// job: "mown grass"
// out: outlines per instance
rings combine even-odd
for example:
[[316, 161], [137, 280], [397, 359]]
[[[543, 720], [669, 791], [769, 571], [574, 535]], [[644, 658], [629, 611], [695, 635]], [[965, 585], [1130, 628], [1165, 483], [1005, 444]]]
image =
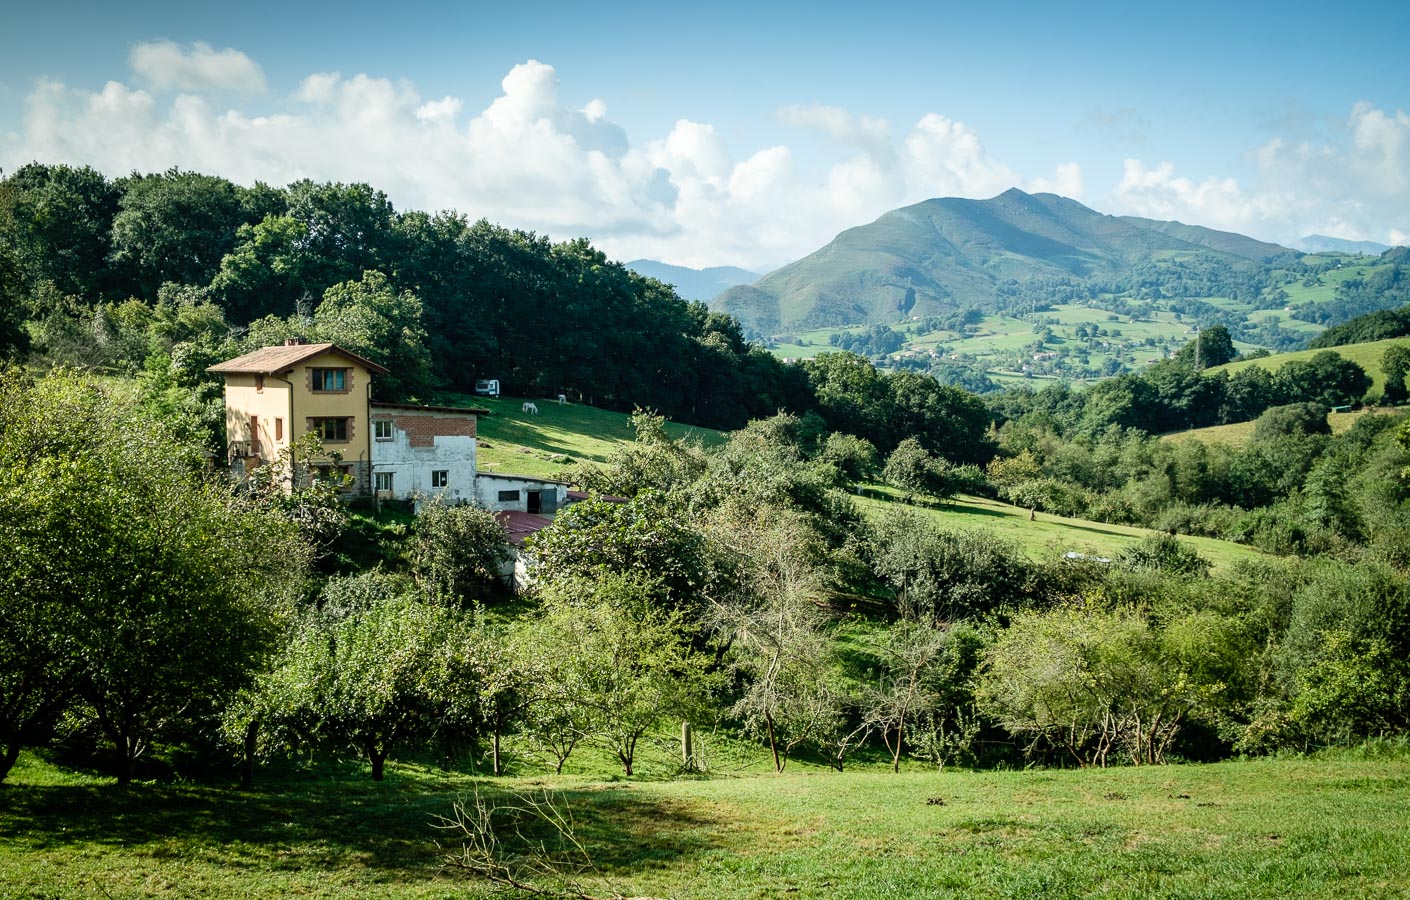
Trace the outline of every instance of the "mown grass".
[[[492, 886], [441, 865], [459, 844], [456, 833], [435, 827], [458, 797], [546, 793], [571, 810], [575, 831], [610, 884], [592, 883], [599, 893], [701, 898], [1091, 897], [1409, 897], [1410, 761], [1403, 753], [1377, 760], [1343, 756], [1099, 770], [828, 772], [616, 782], [537, 777], [489, 779], [393, 764], [384, 783], [373, 784], [355, 767], [289, 767], [247, 792], [201, 784], [144, 784], [123, 791], [106, 781], [63, 773], [28, 756], [0, 794], [0, 896], [11, 897], [479, 897], [493, 894]], [[525, 832], [536, 842], [553, 834], [530, 823]]]
[[[440, 396], [437, 402], [448, 405], [476, 407], [490, 410], [490, 415], [478, 417], [477, 468], [485, 472], [551, 477], [580, 462], [605, 462], [615, 448], [634, 439], [630, 416], [577, 403], [558, 404], [556, 399], [513, 397], [492, 398], [449, 394]], [[668, 422], [665, 429], [672, 438], [695, 438], [707, 446], [724, 442], [725, 436], [713, 430]], [[539, 410], [536, 416], [522, 411], [525, 400], [533, 401]]]
[[[1069, 551], [1110, 558], [1156, 532], [1138, 527], [1102, 523], [1038, 512], [1032, 521], [1029, 510], [982, 497], [960, 496], [940, 505], [906, 507], [947, 528], [985, 530], [1014, 543], [1032, 559], [1050, 558]], [[1262, 557], [1262, 553], [1254, 548], [1213, 538], [1181, 536], [1180, 540], [1191, 545], [1219, 571], [1237, 562]], [[867, 485], [858, 501], [867, 515], [880, 516], [900, 507], [898, 493], [887, 485]]]
[[[1192, 440], [1212, 444], [1216, 443], [1239, 447], [1243, 446], [1251, 440], [1255, 423], [1250, 421], [1170, 433], [1161, 436], [1163, 440], [1180, 441]], [[1361, 410], [1329, 413], [1328, 422], [1333, 434], [1341, 434], [1350, 429], [1358, 419], [1369, 414], [1397, 413], [1394, 409], [1365, 408]]]
[[[490, 409], [492, 414], [479, 418], [478, 466], [485, 471], [552, 477], [579, 461], [604, 462], [615, 448], [634, 439], [627, 416], [583, 405], [538, 401], [539, 416], [522, 413], [522, 398], [447, 398]], [[1036, 521], [1029, 521], [1027, 510], [985, 498], [962, 496], [935, 507], [913, 507], [945, 527], [989, 530], [1014, 543], [1035, 559], [1070, 550], [1108, 557], [1152, 534], [1151, 530], [1038, 513]], [[1252, 548], [1208, 538], [1184, 537], [1219, 569], [1262, 554]], [[879, 515], [899, 505], [899, 493], [889, 486], [874, 484], [863, 487], [865, 495], [857, 498], [868, 515]], [[668, 422], [667, 429], [672, 436], [696, 438], [709, 447], [728, 439], [721, 433]]]
[[[1410, 336], [1341, 346], [1329, 349], [1361, 366], [1374, 382], [1369, 392], [1378, 397], [1384, 383], [1384, 374], [1381, 367], [1381, 359], [1386, 349], [1393, 345], [1410, 346]], [[1308, 360], [1318, 353], [1327, 351], [1320, 349], [1310, 349], [1274, 355], [1256, 359], [1235, 362], [1206, 370], [1206, 375], [1222, 371], [1231, 376], [1241, 369], [1257, 365], [1275, 373], [1286, 362], [1293, 360]]]

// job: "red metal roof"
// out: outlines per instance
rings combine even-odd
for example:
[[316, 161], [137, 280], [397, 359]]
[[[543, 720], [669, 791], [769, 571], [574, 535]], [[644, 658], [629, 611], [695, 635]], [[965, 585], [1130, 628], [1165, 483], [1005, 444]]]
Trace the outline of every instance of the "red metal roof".
[[516, 545], [521, 545], [527, 537], [552, 524], [552, 520], [544, 516], [518, 511], [496, 511], [495, 517], [505, 529], [510, 543]]

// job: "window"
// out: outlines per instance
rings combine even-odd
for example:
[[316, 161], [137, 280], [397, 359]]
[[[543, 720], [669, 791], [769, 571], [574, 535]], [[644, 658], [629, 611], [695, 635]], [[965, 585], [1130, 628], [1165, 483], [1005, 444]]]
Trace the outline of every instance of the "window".
[[317, 465], [313, 467], [312, 473], [315, 479], [333, 482], [339, 490], [348, 490], [353, 486], [355, 479], [352, 473], [352, 467], [348, 465]]
[[255, 375], [255, 387], [257, 393], [262, 393], [264, 388], [264, 381], [265, 375]]
[[309, 418], [309, 431], [318, 435], [325, 443], [348, 442], [349, 420], [345, 417], [330, 417], [326, 418]]
[[448, 484], [448, 470], [433, 470], [431, 474], [431, 486], [434, 488], [445, 488]]
[[275, 441], [282, 441], [283, 437], [283, 422], [282, 418], [276, 417], [274, 421], [275, 422], [274, 429], [274, 437]]
[[388, 419], [374, 420], [374, 436], [377, 441], [393, 440], [393, 421]]
[[517, 502], [520, 498], [520, 492], [517, 490], [502, 490], [498, 492], [498, 500], [501, 502]]
[[311, 373], [311, 390], [317, 392], [346, 392], [349, 370], [341, 368], [312, 368]]
[[393, 489], [393, 472], [376, 472], [374, 475], [374, 487], [377, 492], [391, 492]]

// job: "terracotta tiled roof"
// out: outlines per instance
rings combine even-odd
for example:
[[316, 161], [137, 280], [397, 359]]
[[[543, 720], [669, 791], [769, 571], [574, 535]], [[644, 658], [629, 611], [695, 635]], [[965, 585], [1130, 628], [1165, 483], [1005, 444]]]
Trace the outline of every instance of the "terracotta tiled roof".
[[508, 540], [511, 544], [518, 545], [522, 544], [527, 537], [552, 524], [552, 520], [544, 516], [518, 511], [497, 511], [494, 516], [506, 530]]
[[388, 374], [389, 370], [379, 365], [331, 343], [314, 343], [310, 344], [280, 345], [262, 348], [232, 359], [208, 367], [207, 371], [219, 374], [273, 374], [287, 370], [307, 360], [328, 352], [332, 352], [358, 363], [377, 374]]

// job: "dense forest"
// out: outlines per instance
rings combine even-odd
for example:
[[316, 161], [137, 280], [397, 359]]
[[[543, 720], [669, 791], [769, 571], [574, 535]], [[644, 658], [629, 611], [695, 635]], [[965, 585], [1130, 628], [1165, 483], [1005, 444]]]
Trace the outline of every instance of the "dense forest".
[[735, 322], [681, 299], [667, 286], [632, 272], [580, 240], [558, 243], [455, 214], [396, 211], [383, 193], [365, 184], [294, 183], [285, 188], [241, 187], [221, 178], [176, 170], [109, 180], [93, 169], [35, 163], [0, 179], [0, 345], [32, 348], [43, 360], [123, 371], [169, 366], [174, 376], [192, 385], [204, 363], [296, 332], [369, 352], [394, 370], [394, 380], [382, 384], [383, 399], [425, 398], [438, 389], [468, 391], [479, 378], [499, 378], [512, 393], [568, 395], [610, 409], [644, 405], [703, 424], [728, 427], [797, 403], [800, 380], [768, 354], [745, 343]]

